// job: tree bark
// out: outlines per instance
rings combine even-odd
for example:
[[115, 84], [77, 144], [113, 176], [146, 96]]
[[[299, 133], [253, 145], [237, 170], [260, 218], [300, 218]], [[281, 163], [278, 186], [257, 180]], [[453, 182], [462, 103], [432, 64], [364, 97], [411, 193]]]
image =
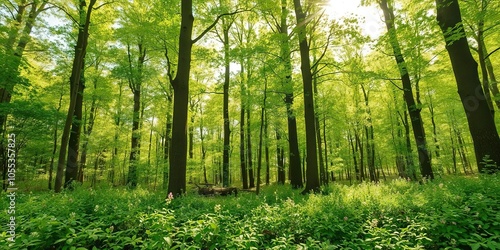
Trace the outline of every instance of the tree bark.
[[171, 82], [174, 92], [172, 134], [172, 141], [177, 145], [170, 147], [169, 168], [169, 173], [168, 193], [172, 193], [174, 196], [178, 196], [186, 192], [187, 134], [188, 103], [189, 93], [189, 81], [191, 62], [191, 54], [193, 42], [191, 37], [193, 28], [194, 18], [192, 12], [192, 0], [184, 0], [181, 4], [181, 24], [179, 40], [179, 51], [176, 75]]
[[247, 155], [249, 183], [249, 188], [254, 188], [255, 186], [255, 181], [253, 169], [253, 160], [252, 151], [251, 132], [251, 128], [250, 130], [251, 125], [251, 121], [250, 116], [251, 112], [249, 107], [247, 107]]
[[293, 90], [294, 88], [292, 80], [292, 67], [291, 62], [290, 41], [288, 33], [288, 29], [287, 16], [288, 18], [287, 0], [281, 0], [281, 15], [280, 32], [282, 41], [280, 55], [285, 68], [285, 75], [282, 80], [285, 91], [285, 102], [287, 113], [288, 140], [289, 148], [289, 170], [290, 180], [292, 188], [297, 189], [303, 187], [300, 155], [298, 143], [297, 128], [297, 124], [294, 109], [293, 111], [294, 94]]
[[248, 174], [246, 165], [246, 161], [245, 138], [245, 121], [246, 105], [247, 107], [246, 101], [247, 97], [246, 96], [246, 90], [245, 86], [246, 84], [244, 76], [244, 69], [243, 60], [240, 61], [241, 68], [240, 72], [241, 72], [242, 81], [240, 87], [240, 95], [241, 100], [240, 105], [241, 105], [240, 114], [240, 132], [240, 163], [242, 183], [243, 189], [248, 189]]
[[127, 179], [127, 185], [133, 188], [137, 186], [138, 182], [138, 176], [137, 169], [140, 158], [141, 136], [141, 96], [143, 77], [143, 68], [146, 56], [147, 50], [143, 44], [139, 41], [138, 46], [138, 55], [136, 68], [133, 67], [133, 62], [129, 44], [127, 47], [128, 51], [129, 73], [129, 86], [133, 94], [133, 111], [132, 124], [131, 149], [129, 159], [129, 169]]
[[223, 33], [224, 55], [224, 64], [225, 68], [223, 90], [223, 125], [224, 129], [223, 154], [223, 187], [229, 187], [229, 165], [230, 137], [231, 131], [230, 131], [229, 108], [229, 95], [230, 73], [229, 45], [229, 30], [232, 24], [230, 21], [227, 25], [224, 18], [223, 21]]
[[256, 194], [258, 195], [260, 192], [261, 177], [262, 159], [262, 154], [263, 140], [265, 124], [266, 112], [267, 89], [267, 80], [265, 79], [264, 95], [263, 100], [262, 109], [261, 107], [260, 124], [259, 137], [258, 156], [257, 177]]
[[[85, 128], [85, 123], [83, 124], [84, 132], [84, 142], [82, 146], [82, 151], [80, 161], [80, 165], [77, 177], [77, 181], [81, 183], [83, 183], [84, 170], [86, 166], [87, 160], [87, 152], [89, 140], [89, 138], [93, 130], [94, 125], [97, 112], [97, 101], [95, 96], [93, 96], [91, 105], [90, 110], [89, 118], [88, 119], [87, 125]], [[97, 79], [94, 79], [93, 84], [94, 90], [98, 89], [97, 88]], [[96, 69], [98, 69], [98, 66], [96, 66]]]
[[[467, 40], [463, 30], [462, 20], [459, 5], [457, 0], [436, 0], [437, 12], [437, 20], [442, 31], [456, 80], [460, 97], [468, 120], [469, 129], [472, 137], [475, 151], [476, 160], [479, 172], [495, 172], [499, 170], [500, 156], [500, 139], [484, 93], [482, 89], [477, 68], [477, 63], [470, 52]], [[485, 157], [492, 161], [487, 164]]]
[[484, 20], [481, 18], [478, 23], [478, 29], [477, 34], [476, 41], [478, 44], [478, 58], [481, 71], [483, 91], [491, 114], [494, 117], [495, 112], [492, 99], [490, 90], [490, 86], [487, 68], [486, 69], [486, 64], [484, 59], [486, 55], [485, 56], [484, 39]]
[[73, 120], [73, 116], [75, 108], [79, 82], [81, 77], [81, 73], [84, 62], [88, 40], [90, 20], [91, 14], [96, 0], [90, 0], [89, 5], [85, 11], [86, 3], [84, 0], [80, 0], [80, 16], [83, 21], [84, 22], [80, 23], [77, 41], [75, 48], [75, 54], [72, 67], [72, 73], [70, 79], [70, 86], [74, 86], [70, 95], [70, 103], [62, 135], [55, 183], [55, 192], [59, 193], [62, 189], [65, 162], [70, 132], [70, 128]]
[[[57, 149], [58, 129], [59, 124], [59, 120], [57, 117], [54, 125], [53, 140], [53, 145], [51, 157], [50, 162], [49, 172], [48, 185], [48, 190], [52, 190], [53, 171], [54, 165], [54, 159], [56, 155]], [[56, 111], [59, 112], [62, 106], [62, 103], [63, 93], [61, 93]]]
[[167, 109], [165, 131], [164, 143], [163, 148], [164, 146], [163, 158], [164, 164], [165, 166], [163, 170], [163, 190], [167, 190], [168, 186], [169, 174], [169, 155], [172, 142], [172, 114], [170, 113], [172, 108], [172, 103], [173, 99], [172, 92], [171, 88], [167, 87], [166, 95], [167, 95], [166, 102], [167, 100]]
[[83, 114], [82, 115], [83, 103], [83, 95], [85, 87], [85, 76], [84, 78], [85, 70], [85, 59], [82, 64], [82, 70], [80, 80], [78, 86], [78, 90], [76, 99], [76, 103], [73, 116], [74, 115], [72, 123], [71, 132], [68, 145], [68, 151], [66, 167], [64, 188], [70, 188], [73, 181], [77, 180], [79, 168], [78, 169], [79, 164], [78, 157], [79, 157], [80, 141], [81, 130]]
[[307, 155], [306, 161], [307, 165], [306, 176], [306, 184], [305, 189], [301, 192], [304, 194], [311, 192], [319, 192], [320, 188], [320, 183], [318, 173], [318, 167], [316, 135], [315, 114], [314, 101], [313, 82], [311, 68], [309, 46], [306, 37], [306, 28], [307, 24], [306, 15], [303, 11], [300, 0], [294, 0], [294, 4], [297, 24], [297, 30], [299, 41], [299, 45], [301, 60], [301, 68], [303, 84], [304, 96], [305, 125], [306, 127], [306, 141]]
[[284, 155], [284, 149], [282, 145], [281, 144], [281, 133], [277, 128], [276, 130], [276, 134], [277, 148], [276, 152], [277, 162], [277, 168], [278, 166], [277, 173], [278, 171], [277, 178], [277, 183], [282, 185], [285, 184], [286, 176], [285, 170]]

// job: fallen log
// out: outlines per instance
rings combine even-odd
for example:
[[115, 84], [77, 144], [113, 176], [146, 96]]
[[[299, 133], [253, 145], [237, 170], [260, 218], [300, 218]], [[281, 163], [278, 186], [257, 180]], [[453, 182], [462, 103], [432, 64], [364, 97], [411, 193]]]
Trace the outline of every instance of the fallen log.
[[238, 189], [234, 187], [216, 187], [208, 186], [208, 185], [204, 187], [197, 184], [194, 184], [197, 186], [198, 190], [198, 194], [206, 196], [217, 195], [225, 196], [233, 194], [237, 197]]

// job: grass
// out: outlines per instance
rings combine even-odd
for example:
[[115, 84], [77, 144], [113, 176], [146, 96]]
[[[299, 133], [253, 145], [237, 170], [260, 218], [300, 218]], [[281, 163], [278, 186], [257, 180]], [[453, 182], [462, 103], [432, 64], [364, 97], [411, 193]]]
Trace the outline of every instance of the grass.
[[[18, 193], [16, 197], [16, 242], [10, 243], [5, 229], [0, 237], [0, 248], [11, 249], [377, 249], [500, 249], [500, 176], [481, 176], [477, 177], [449, 177], [420, 185], [402, 180], [395, 180], [382, 184], [365, 183], [351, 186], [336, 184], [323, 188], [322, 194], [299, 195], [301, 190], [293, 190], [286, 186], [269, 186], [263, 188], [261, 195], [257, 196], [253, 193], [241, 192], [238, 197], [201, 197], [193, 193], [171, 200], [165, 200], [165, 193], [160, 191], [154, 192], [141, 188], [131, 191], [121, 188], [101, 188], [97, 189], [79, 188], [73, 191], [56, 194], [49, 192], [34, 192]], [[8, 213], [8, 199], [3, 198], [0, 205], [3, 215]], [[0, 221], [2, 225], [9, 224], [8, 216], [1, 216]]]

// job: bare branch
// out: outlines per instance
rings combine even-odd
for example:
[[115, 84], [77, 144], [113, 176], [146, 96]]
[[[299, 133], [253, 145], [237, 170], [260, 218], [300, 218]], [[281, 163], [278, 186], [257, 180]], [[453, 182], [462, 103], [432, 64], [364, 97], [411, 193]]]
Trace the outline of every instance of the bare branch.
[[60, 6], [53, 3], [48, 3], [50, 4], [54, 7], [62, 11], [72, 20], [74, 24], [81, 25], [78, 23], [80, 22], [76, 20], [67, 10]]
[[227, 16], [231, 16], [240, 13], [245, 12], [250, 10], [238, 10], [230, 13], [226, 13], [218, 15], [212, 24], [205, 29], [199, 36], [192, 40], [192, 42], [193, 44], [200, 40], [203, 36], [207, 34], [218, 22], [222, 17]]
[[327, 41], [326, 41], [324, 49], [321, 55], [316, 62], [315, 61], [311, 68], [317, 70], [313, 73], [315, 74], [319, 72], [319, 70], [317, 68], [318, 65], [324, 57], [325, 56], [329, 46], [332, 35], [332, 32], [330, 32], [328, 36]]
[[383, 77], [383, 80], [387, 80], [397, 88], [402, 91], [406, 91], [404, 89], [400, 87], [395, 83], [394, 84], [393, 79], [384, 79]]
[[118, 1], [109, 1], [111, 2], [106, 2], [102, 4], [97, 7], [92, 8], [95, 10], [97, 10], [106, 5], [111, 4], [116, 2]]
[[491, 55], [499, 50], [500, 50], [500, 47], [497, 48], [488, 54], [484, 59], [485, 60]]
[[171, 71], [171, 63], [170, 59], [168, 55], [168, 50], [165, 40], [164, 42], [164, 48], [165, 52], [164, 54], [166, 58], [167, 62], [167, 75], [169, 79], [170, 83], [171, 82], [173, 81], [173, 77]]

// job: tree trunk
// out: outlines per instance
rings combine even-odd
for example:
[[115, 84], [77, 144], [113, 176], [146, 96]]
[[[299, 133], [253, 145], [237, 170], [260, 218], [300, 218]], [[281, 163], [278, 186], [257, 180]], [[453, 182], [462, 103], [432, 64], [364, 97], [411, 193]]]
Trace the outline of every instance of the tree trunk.
[[81, 18], [85, 23], [80, 23], [77, 41], [75, 48], [75, 54], [72, 67], [72, 73], [70, 79], [70, 86], [74, 86], [70, 95], [70, 103], [62, 135], [55, 183], [55, 192], [58, 193], [62, 190], [63, 178], [66, 155], [70, 132], [70, 128], [73, 120], [73, 116], [75, 108], [79, 82], [81, 77], [81, 72], [84, 62], [88, 40], [90, 19], [94, 4], [95, 4], [96, 0], [90, 0], [87, 10], [85, 10], [86, 4], [85, 0], [81, 0], [79, 8]]
[[491, 96], [489, 79], [485, 61], [484, 59], [486, 55], [485, 56], [484, 39], [484, 19], [483, 21], [482, 18], [479, 20], [476, 41], [478, 45], [478, 51], [477, 49], [479, 63], [481, 71], [482, 79], [482, 83], [484, 95], [486, 99], [487, 104], [491, 114], [494, 118], [495, 111], [494, 110], [493, 102]]
[[169, 174], [169, 163], [168, 165], [169, 160], [169, 156], [172, 138], [171, 134], [172, 130], [172, 114], [170, 113], [172, 108], [172, 92], [171, 90], [168, 86], [168, 91], [166, 92], [167, 96], [167, 103], [166, 126], [165, 130], [164, 149], [163, 159], [164, 163], [163, 174], [163, 190], [167, 190], [168, 186]]
[[365, 173], [366, 175], [364, 160], [364, 147], [362, 141], [356, 128], [355, 129], [354, 133], [355, 138], [357, 151], [359, 151], [359, 158], [360, 180], [363, 181], [366, 179]]
[[259, 139], [258, 154], [257, 159], [258, 157], [257, 176], [256, 194], [259, 195], [260, 191], [261, 177], [262, 157], [263, 138], [264, 134], [265, 123], [266, 113], [267, 88], [267, 87], [267, 79], [263, 80], [265, 81], [264, 94], [262, 107], [261, 109], [260, 122]]
[[251, 128], [250, 116], [251, 112], [249, 107], [247, 107], [247, 154], [248, 168], [249, 184], [249, 188], [251, 188], [255, 187], [255, 181], [253, 171], [253, 163], [252, 148], [251, 135], [251, 131], [250, 126]]
[[[49, 172], [48, 187], [49, 190], [52, 190], [53, 171], [54, 165], [54, 160], [57, 150], [58, 129], [59, 123], [59, 119], [56, 118], [56, 121], [54, 125], [53, 140], [53, 147], [50, 162]], [[62, 106], [62, 103], [63, 93], [61, 93], [56, 111], [59, 112]]]
[[[85, 128], [85, 124], [86, 123], [82, 124], [84, 127], [84, 142], [82, 146], [82, 151], [80, 161], [80, 166], [77, 177], [77, 181], [81, 183], [83, 183], [84, 170], [86, 166], [87, 158], [87, 152], [89, 140], [89, 138], [93, 130], [93, 128], [95, 121], [97, 111], [96, 98], [97, 97], [93, 96], [87, 125]], [[98, 89], [97, 88], [97, 81], [95, 78], [94, 83], [94, 90]]]
[[433, 130], [433, 138], [435, 145], [435, 153], [437, 158], [441, 157], [440, 156], [440, 146], [437, 137], [437, 128], [435, 120], [435, 116], [434, 107], [432, 100], [432, 96], [429, 95], [429, 104], [428, 106], [431, 117], [431, 121]]
[[[320, 184], [325, 184], [326, 182], [327, 175], [325, 169], [325, 165], [323, 157], [322, 137], [321, 133], [321, 129], [319, 119], [319, 115], [316, 111], [315, 114], [315, 125], [316, 135], [317, 147], [319, 164]], [[315, 75], [313, 78], [313, 88], [315, 98], [318, 94], [317, 85], [317, 78]], [[316, 102], [316, 99], [314, 99], [315, 103], [315, 110], [318, 106]]]
[[133, 68], [133, 60], [129, 45], [127, 45], [129, 68], [129, 86], [133, 94], [133, 115], [132, 124], [131, 149], [129, 159], [129, 168], [127, 180], [127, 185], [133, 188], [137, 186], [138, 178], [137, 168], [140, 160], [141, 120], [141, 96], [143, 77], [143, 68], [146, 56], [147, 49], [143, 45], [142, 43], [138, 43], [138, 51], [137, 68]]
[[264, 137], [265, 139], [266, 137], [265, 144], [265, 156], [266, 168], [266, 172], [265, 179], [266, 185], [269, 185], [270, 183], [270, 158], [269, 153], [268, 134], [268, 122], [267, 111], [265, 114]]
[[353, 160], [354, 170], [355, 168], [356, 181], [360, 181], [361, 179], [360, 173], [357, 161], [357, 147], [356, 147], [350, 131], [349, 129], [348, 134], [348, 138], [351, 149]]
[[248, 189], [248, 174], [246, 164], [246, 160], [247, 154], [246, 156], [245, 141], [245, 119], [246, 105], [247, 107], [246, 101], [247, 97], [246, 96], [246, 89], [245, 87], [246, 83], [244, 77], [244, 68], [243, 61], [240, 62], [241, 68], [241, 73], [242, 79], [241, 86], [240, 94], [241, 92], [241, 98], [240, 123], [240, 159], [241, 173], [242, 183], [243, 189]]
[[301, 61], [301, 68], [303, 84], [304, 98], [305, 123], [306, 131], [306, 141], [307, 155], [306, 161], [307, 165], [306, 178], [307, 179], [306, 186], [302, 193], [306, 194], [310, 192], [319, 192], [320, 188], [320, 183], [318, 173], [318, 167], [316, 133], [314, 99], [313, 84], [310, 59], [309, 54], [310, 54], [309, 47], [306, 37], [306, 28], [307, 24], [306, 15], [303, 11], [300, 0], [294, 0], [294, 4], [297, 24], [297, 30], [299, 41], [299, 45]]
[[369, 105], [369, 94], [361, 83], [361, 87], [363, 94], [365, 106], [367, 123], [368, 125], [365, 124], [364, 126], [366, 138], [367, 152], [367, 161], [370, 178], [370, 182], [378, 182], [378, 178], [375, 172], [375, 156], [374, 135], [374, 131], [372, 123], [371, 112]]
[[392, 7], [388, 6], [387, 0], [380, 0], [380, 6], [384, 13], [385, 22], [390, 39], [390, 43], [393, 49], [396, 62], [398, 66], [402, 81], [404, 92], [404, 98], [407, 105], [408, 111], [411, 118], [411, 122], [413, 130], [413, 134], [416, 142], [419, 159], [421, 173], [424, 178], [434, 179], [434, 177], [431, 165], [431, 160], [428, 152], [427, 145], [423, 123], [421, 116], [421, 109], [415, 101], [413, 94], [412, 85], [406, 63], [402, 54], [399, 42], [397, 38], [396, 30], [394, 26], [394, 15]]
[[[482, 89], [477, 68], [477, 63], [472, 56], [470, 52], [466, 36], [463, 32], [462, 20], [458, 2], [457, 0], [436, 0], [437, 10], [437, 20], [443, 33], [446, 46], [452, 65], [458, 88], [458, 92], [460, 96], [468, 121], [469, 128], [473, 141], [478, 168], [479, 172], [494, 172], [500, 170], [499, 164], [500, 160], [500, 138], [497, 131], [493, 117], [490, 112], [489, 107]], [[485, 157], [492, 161], [487, 164]], [[457, 38], [457, 31], [460, 36]], [[456, 32], [449, 32], [453, 30]]]
[[[495, 75], [493, 66], [488, 56], [485, 60], [485, 64], [487, 69], [490, 80], [491, 91], [493, 95], [494, 99], [494, 101], [498, 109], [500, 109], [500, 91], [498, 87], [498, 82]], [[484, 52], [485, 55], [488, 55], [487, 49], [483, 39], [482, 44], [482, 45]]]
[[298, 143], [297, 128], [296, 119], [293, 108], [294, 97], [292, 75], [291, 55], [290, 48], [290, 41], [288, 31], [287, 16], [288, 18], [287, 0], [281, 0], [281, 21], [280, 30], [282, 42], [281, 46], [280, 55], [283, 64], [285, 68], [285, 75], [282, 80], [285, 91], [285, 102], [287, 113], [288, 139], [289, 149], [289, 170], [290, 180], [292, 188], [297, 189], [303, 187], [300, 155]]
[[231, 22], [228, 24], [225, 23], [225, 19], [223, 19], [223, 33], [224, 55], [224, 63], [225, 69], [223, 89], [223, 120], [224, 126], [223, 157], [223, 187], [229, 187], [229, 165], [230, 137], [231, 131], [230, 131], [229, 108], [229, 93], [230, 75], [229, 42], [229, 31], [231, 24]]
[[84, 59], [82, 66], [80, 81], [79, 82], [75, 108], [74, 111], [71, 132], [69, 140], [67, 160], [66, 167], [64, 188], [70, 188], [73, 181], [77, 180], [78, 176], [79, 167], [78, 156], [79, 158], [80, 140], [81, 130], [83, 114], [83, 98], [85, 86], [85, 76], [84, 78], [85, 70], [85, 61]]
[[278, 171], [277, 178], [277, 183], [282, 185], [285, 184], [286, 176], [285, 170], [284, 155], [284, 149], [282, 145], [281, 144], [281, 133], [277, 128], [276, 130], [276, 134], [277, 148], [276, 153], [277, 151], [277, 168], [278, 166], [277, 173]]
[[[327, 143], [326, 128], [326, 114], [324, 114], [323, 121], [323, 137], [324, 145], [325, 151], [324, 149], [325, 155], [324, 153], [325, 169], [325, 185], [328, 185], [329, 181], [329, 173], [328, 175], [329, 169], [329, 160], [328, 156], [329, 150], [329, 144]], [[330, 153], [332, 153], [331, 148], [330, 149]]]
[[192, 12], [192, 0], [184, 0], [181, 4], [181, 24], [179, 40], [179, 52], [176, 75], [171, 82], [174, 92], [173, 113], [172, 142], [176, 142], [176, 146], [170, 148], [169, 167], [170, 169], [168, 189], [167, 193], [171, 193], [175, 196], [178, 196], [186, 192], [187, 134], [186, 134], [188, 111], [189, 85], [189, 81], [191, 62], [191, 54], [193, 42], [191, 37], [192, 33], [194, 18]]

